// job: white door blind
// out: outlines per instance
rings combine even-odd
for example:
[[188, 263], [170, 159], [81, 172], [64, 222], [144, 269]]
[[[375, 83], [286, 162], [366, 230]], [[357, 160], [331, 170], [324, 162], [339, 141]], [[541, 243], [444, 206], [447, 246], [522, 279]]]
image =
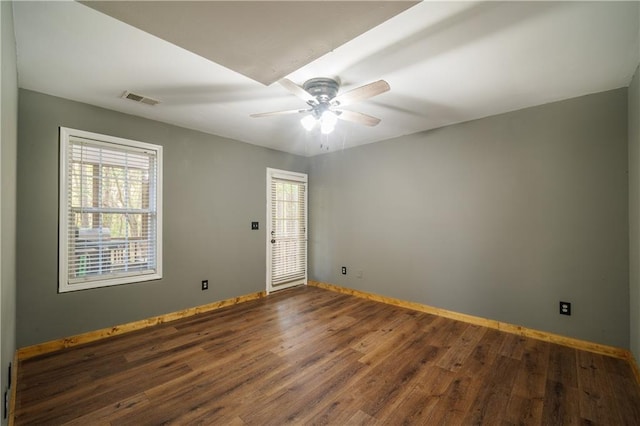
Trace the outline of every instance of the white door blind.
[[66, 235], [67, 281], [70, 286], [91, 281], [115, 279], [135, 275], [155, 274], [157, 270], [157, 216], [156, 201], [158, 162], [157, 153], [151, 150], [100, 142], [76, 137], [70, 137], [66, 153], [66, 196], [67, 230]]
[[272, 252], [271, 263], [272, 287], [296, 281], [302, 281], [306, 279], [307, 244], [306, 221], [306, 183], [287, 180], [273, 177], [271, 183]]

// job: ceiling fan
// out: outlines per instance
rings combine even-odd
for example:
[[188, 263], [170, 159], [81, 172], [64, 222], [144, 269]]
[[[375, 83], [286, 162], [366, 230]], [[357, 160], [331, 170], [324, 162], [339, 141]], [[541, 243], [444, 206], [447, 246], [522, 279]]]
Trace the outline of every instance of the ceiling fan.
[[376, 126], [381, 120], [377, 118], [363, 113], [342, 109], [342, 107], [356, 102], [370, 98], [390, 90], [389, 84], [382, 79], [351, 90], [342, 94], [338, 94], [340, 86], [338, 80], [330, 78], [312, 78], [300, 86], [285, 78], [279, 81], [281, 85], [308, 104], [308, 108], [252, 114], [250, 116], [255, 118], [300, 113], [305, 115], [300, 122], [306, 130], [312, 130], [318, 123], [323, 134], [331, 133], [334, 129], [338, 119], [352, 122], [368, 126]]

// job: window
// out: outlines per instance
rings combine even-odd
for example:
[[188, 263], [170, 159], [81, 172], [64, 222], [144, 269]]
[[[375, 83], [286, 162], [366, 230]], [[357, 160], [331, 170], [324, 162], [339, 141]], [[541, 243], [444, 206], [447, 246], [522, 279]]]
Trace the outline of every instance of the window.
[[59, 228], [59, 291], [64, 292], [158, 279], [162, 278], [162, 147], [156, 145], [60, 127], [60, 205]]

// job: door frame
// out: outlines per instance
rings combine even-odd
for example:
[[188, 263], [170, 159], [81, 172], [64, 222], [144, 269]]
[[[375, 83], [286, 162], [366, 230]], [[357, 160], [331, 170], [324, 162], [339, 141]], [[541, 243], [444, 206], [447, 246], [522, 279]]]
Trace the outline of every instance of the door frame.
[[272, 209], [271, 190], [272, 178], [279, 178], [299, 182], [305, 184], [304, 202], [305, 204], [305, 221], [304, 225], [305, 229], [305, 252], [308, 258], [308, 175], [303, 173], [271, 168], [267, 168], [266, 173], [266, 262], [266, 295], [270, 294], [271, 292], [299, 285], [307, 285], [308, 277], [308, 260], [305, 261], [304, 281], [303, 283], [296, 281], [291, 284], [282, 285], [275, 288], [272, 285], [272, 254], [271, 245], [272, 219], [271, 215]]

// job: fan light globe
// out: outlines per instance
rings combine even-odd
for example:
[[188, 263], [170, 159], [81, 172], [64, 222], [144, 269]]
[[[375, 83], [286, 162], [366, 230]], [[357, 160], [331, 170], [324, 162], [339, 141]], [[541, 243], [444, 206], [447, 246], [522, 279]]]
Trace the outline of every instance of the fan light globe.
[[330, 134], [334, 129], [335, 126], [333, 126], [325, 122], [322, 122], [321, 125], [321, 133], [327, 135], [325, 134]]
[[321, 117], [321, 134], [328, 134], [332, 132], [335, 128], [337, 121], [337, 116], [333, 113], [329, 111], [325, 111]]
[[336, 124], [338, 119], [336, 115], [333, 112], [329, 111], [325, 111], [322, 115], [322, 121], [327, 123], [334, 128]]
[[303, 117], [300, 121], [305, 130], [310, 131], [315, 127], [316, 122], [315, 118], [311, 115], [306, 115], [308, 116]]

